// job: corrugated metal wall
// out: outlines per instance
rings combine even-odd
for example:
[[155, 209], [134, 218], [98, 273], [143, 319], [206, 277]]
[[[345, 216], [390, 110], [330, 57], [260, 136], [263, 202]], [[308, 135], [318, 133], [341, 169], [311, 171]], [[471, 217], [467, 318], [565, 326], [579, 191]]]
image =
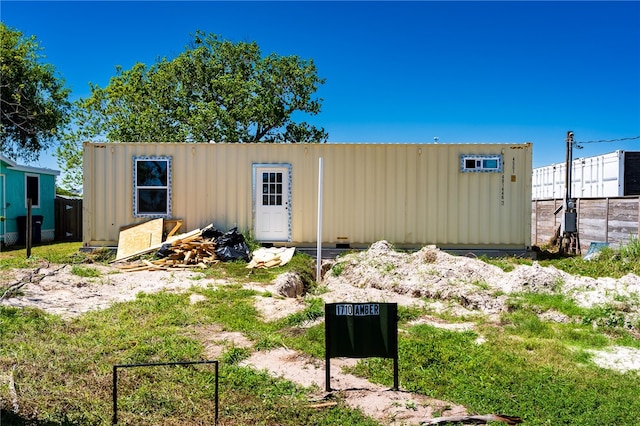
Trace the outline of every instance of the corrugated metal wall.
[[[240, 144], [86, 143], [84, 154], [84, 245], [116, 245], [120, 227], [149, 220], [132, 216], [133, 156], [171, 156], [173, 160], [172, 217], [183, 219], [183, 232], [212, 223], [222, 231], [236, 225], [243, 233], [253, 228], [252, 165], [262, 163], [289, 163], [292, 171], [292, 244], [313, 245], [316, 240], [318, 157], [324, 157], [323, 242], [328, 244], [349, 243], [353, 246], [361, 246], [385, 239], [399, 246], [418, 246], [432, 243], [444, 248], [489, 248], [522, 249], [531, 245], [531, 180], [532, 146], [528, 144]], [[503, 173], [460, 173], [460, 158], [462, 154], [503, 155]]]

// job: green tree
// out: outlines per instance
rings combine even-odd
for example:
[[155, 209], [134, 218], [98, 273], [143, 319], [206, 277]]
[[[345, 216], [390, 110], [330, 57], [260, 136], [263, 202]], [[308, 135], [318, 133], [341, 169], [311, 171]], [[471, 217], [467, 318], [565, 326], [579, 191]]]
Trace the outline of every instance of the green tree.
[[0, 103], [1, 107], [0, 126], [0, 148], [3, 154], [14, 159], [22, 158], [27, 161], [38, 159], [40, 152], [54, 145], [68, 122], [70, 105], [68, 100], [69, 90], [64, 87], [64, 81], [56, 75], [52, 65], [40, 63], [43, 56], [39, 53], [42, 49], [34, 36], [26, 37], [19, 31], [8, 27], [0, 21]]
[[241, 42], [235, 43], [198, 31], [184, 51], [172, 60], [162, 58], [150, 67], [138, 62], [130, 70], [116, 69], [116, 74], [105, 89], [91, 83], [91, 97], [77, 101], [75, 113], [76, 128], [59, 148], [57, 154], [61, 168], [71, 176], [81, 163], [81, 141], [96, 138], [110, 142], [287, 142], [326, 142], [328, 136], [326, 132], [304, 122], [294, 122], [292, 116], [302, 113], [313, 115], [320, 113], [321, 99], [314, 97], [314, 93], [325, 80], [318, 77], [316, 68], [312, 60], [304, 60], [296, 56], [279, 56], [273, 53], [263, 57], [256, 42]]

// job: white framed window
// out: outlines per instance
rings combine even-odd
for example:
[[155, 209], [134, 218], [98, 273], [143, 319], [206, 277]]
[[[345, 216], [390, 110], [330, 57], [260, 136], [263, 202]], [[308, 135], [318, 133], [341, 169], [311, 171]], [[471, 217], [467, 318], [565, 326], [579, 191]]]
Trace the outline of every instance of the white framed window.
[[40, 208], [40, 175], [36, 174], [25, 174], [25, 209], [27, 206], [27, 200], [31, 197], [32, 208]]
[[460, 172], [502, 172], [503, 168], [502, 154], [492, 155], [469, 155], [463, 154], [460, 158]]
[[143, 156], [139, 157], [133, 157], [133, 217], [171, 217], [171, 202], [172, 196], [171, 192], [172, 174], [172, 158], [164, 156], [152, 157], [154, 156]]

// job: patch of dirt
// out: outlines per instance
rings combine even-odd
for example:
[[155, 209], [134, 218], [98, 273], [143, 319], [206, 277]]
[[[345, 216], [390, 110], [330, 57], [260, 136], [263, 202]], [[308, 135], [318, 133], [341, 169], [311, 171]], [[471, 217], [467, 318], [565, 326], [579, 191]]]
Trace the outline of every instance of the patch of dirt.
[[220, 327], [214, 326], [210, 326], [208, 327], [201, 327], [193, 331], [194, 337], [201, 341], [204, 346], [204, 352], [206, 356], [206, 359], [218, 359], [227, 350], [231, 348], [251, 348], [254, 344], [240, 332], [235, 332], [223, 331]]
[[100, 277], [81, 277], [71, 273], [72, 266], [66, 265], [60, 269], [59, 265], [40, 267], [37, 273], [29, 269], [13, 270], [3, 278], [3, 286], [13, 283], [19, 283], [29, 279], [19, 290], [20, 296], [5, 298], [1, 303], [8, 306], [40, 308], [46, 312], [59, 315], [64, 318], [70, 318], [93, 310], [104, 309], [115, 303], [135, 300], [137, 293], [153, 293], [165, 290], [176, 291], [187, 291], [190, 287], [200, 285], [216, 285], [216, 281], [198, 282], [202, 274], [189, 271], [168, 272], [164, 271], [150, 271], [127, 273], [122, 273], [119, 269], [101, 265], [92, 265], [99, 273]]
[[265, 352], [256, 352], [248, 359], [240, 364], [260, 370], [267, 370], [270, 374], [289, 380], [302, 386], [317, 389], [315, 394], [318, 401], [330, 401], [335, 397], [342, 399], [350, 407], [358, 409], [366, 415], [389, 425], [402, 425], [419, 424], [424, 421], [440, 415], [467, 415], [464, 407], [418, 394], [386, 388], [342, 371], [342, 367], [355, 365], [356, 360], [340, 358], [331, 359], [330, 364], [330, 392], [326, 393], [326, 370], [324, 362], [313, 360], [295, 351], [281, 348]]
[[[473, 258], [450, 255], [430, 246], [413, 253], [396, 252], [388, 242], [381, 241], [372, 245], [369, 250], [350, 254], [338, 259], [333, 270], [328, 270], [323, 279], [326, 291], [316, 296], [328, 303], [343, 302], [394, 302], [404, 306], [427, 306], [434, 311], [455, 316], [480, 315], [495, 319], [506, 310], [507, 295], [515, 292], [562, 293], [584, 307], [611, 305], [623, 308], [616, 312], [627, 326], [640, 322], [640, 277], [630, 274], [620, 279], [576, 277], [552, 267], [543, 267], [536, 263], [531, 266], [518, 266], [510, 273]], [[190, 271], [147, 271], [124, 273], [108, 266], [94, 265], [101, 275], [96, 278], [85, 278], [71, 274], [71, 266], [43, 265], [36, 269], [11, 271], [0, 278], [0, 286], [19, 285], [19, 294], [3, 298], [0, 302], [3, 306], [34, 307], [68, 318], [97, 309], [104, 309], [114, 303], [133, 300], [139, 292], [150, 293], [164, 291], [189, 292], [193, 286], [214, 287], [225, 285], [225, 280], [205, 279], [202, 274]], [[325, 393], [325, 362], [313, 360], [297, 352], [282, 348], [271, 351], [256, 351], [243, 363], [316, 390], [318, 401], [328, 401], [336, 397], [387, 425], [417, 424], [436, 416], [454, 416], [467, 414], [463, 407], [415, 394], [387, 389], [342, 371], [343, 366], [354, 365], [352, 359], [331, 359], [331, 393]], [[305, 309], [304, 298], [286, 298], [279, 295], [279, 283], [268, 284], [248, 283], [245, 287], [256, 291], [255, 306], [265, 321], [276, 320]], [[209, 358], [218, 358], [225, 350], [235, 347], [251, 348], [254, 344], [240, 333], [226, 332], [215, 326], [188, 331], [201, 341]], [[602, 367], [621, 371], [640, 370], [640, 350], [617, 347], [594, 352], [593, 360]], [[451, 324], [433, 317], [425, 317], [418, 320], [438, 327], [462, 331], [472, 329], [473, 323]], [[559, 312], [545, 312], [540, 315], [546, 320], [565, 322], [569, 319]], [[199, 303], [206, 299], [203, 295], [190, 294], [190, 303]], [[483, 344], [480, 336], [477, 343]]]
[[640, 350], [633, 348], [616, 346], [599, 351], [591, 351], [594, 355], [594, 362], [598, 365], [603, 368], [611, 369], [619, 371], [623, 373], [629, 371], [636, 370], [640, 370]]

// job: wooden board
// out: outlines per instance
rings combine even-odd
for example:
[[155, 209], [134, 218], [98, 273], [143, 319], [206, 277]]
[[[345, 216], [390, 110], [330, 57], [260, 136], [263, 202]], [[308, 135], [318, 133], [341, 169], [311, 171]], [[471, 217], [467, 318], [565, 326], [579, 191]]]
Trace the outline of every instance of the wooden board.
[[[165, 243], [178, 244], [182, 242], [191, 240], [195, 238], [199, 238], [202, 231], [203, 230], [208, 228], [212, 225], [210, 225], [202, 229], [197, 229], [184, 234], [174, 235], [166, 239]], [[111, 262], [112, 263], [119, 261], [123, 261], [158, 250], [162, 247], [163, 243], [162, 242], [143, 249], [135, 252], [134, 252], [120, 258], [116, 259]]]
[[162, 243], [164, 222], [162, 218], [158, 218], [120, 231], [119, 236], [116, 260], [122, 259], [131, 255], [145, 250], [151, 247], [156, 246]]

